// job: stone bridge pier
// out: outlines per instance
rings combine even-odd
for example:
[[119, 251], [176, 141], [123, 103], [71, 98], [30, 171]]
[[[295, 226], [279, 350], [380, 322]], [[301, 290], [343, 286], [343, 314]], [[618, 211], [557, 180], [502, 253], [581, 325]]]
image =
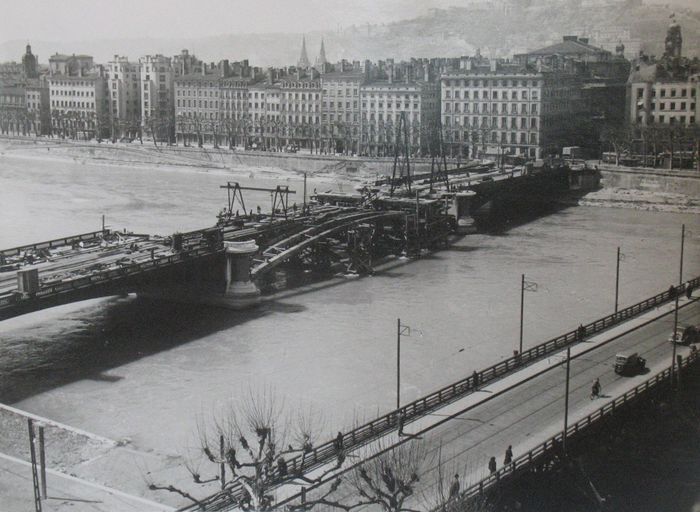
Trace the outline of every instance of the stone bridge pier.
[[256, 284], [251, 280], [250, 275], [251, 263], [252, 257], [259, 249], [254, 240], [248, 241], [236, 242], [224, 242], [226, 260], [225, 264], [226, 278], [226, 285], [224, 295], [224, 299], [227, 306], [236, 309], [242, 309], [253, 306], [259, 303], [260, 299], [260, 291]]

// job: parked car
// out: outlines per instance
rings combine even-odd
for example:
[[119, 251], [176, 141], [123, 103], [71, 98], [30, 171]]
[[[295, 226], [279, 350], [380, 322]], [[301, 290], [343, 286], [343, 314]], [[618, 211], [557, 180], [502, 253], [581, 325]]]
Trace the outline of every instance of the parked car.
[[628, 353], [630, 354], [621, 353], [616, 355], [614, 369], [615, 373], [620, 375], [631, 376], [637, 375], [643, 372], [646, 366], [646, 360], [638, 355], [637, 353]]
[[669, 337], [669, 342], [684, 345], [688, 345], [700, 342], [700, 328], [693, 325], [682, 327], [678, 327], [675, 333], [672, 333]]

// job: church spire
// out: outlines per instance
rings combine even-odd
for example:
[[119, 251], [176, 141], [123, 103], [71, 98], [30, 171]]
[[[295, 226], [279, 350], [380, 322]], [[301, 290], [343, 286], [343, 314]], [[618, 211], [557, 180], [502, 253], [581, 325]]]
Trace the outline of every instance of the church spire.
[[304, 69], [308, 69], [310, 66], [310, 64], [307, 53], [305, 40], [305, 36], [303, 36], [301, 53], [297, 66], [300, 68]]
[[323, 38], [322, 37], [320, 51], [318, 57], [316, 61], [316, 66], [315, 66], [319, 71], [324, 72], [327, 61], [325, 51]]

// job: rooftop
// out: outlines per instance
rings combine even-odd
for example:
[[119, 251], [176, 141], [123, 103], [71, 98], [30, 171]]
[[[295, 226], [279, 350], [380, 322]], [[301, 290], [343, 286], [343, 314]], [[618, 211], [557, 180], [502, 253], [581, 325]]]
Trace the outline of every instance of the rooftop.
[[542, 56], [555, 54], [562, 55], [577, 55], [586, 54], [591, 56], [611, 53], [609, 51], [590, 45], [587, 38], [582, 39], [575, 36], [564, 36], [563, 41], [543, 48], [528, 52], [527, 55]]

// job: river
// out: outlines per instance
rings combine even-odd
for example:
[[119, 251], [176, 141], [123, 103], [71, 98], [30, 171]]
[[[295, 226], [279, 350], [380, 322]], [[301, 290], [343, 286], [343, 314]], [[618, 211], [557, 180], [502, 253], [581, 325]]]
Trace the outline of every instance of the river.
[[[622, 249], [620, 303], [625, 306], [665, 289], [678, 280], [681, 224], [687, 225], [684, 278], [700, 275], [700, 218], [696, 215], [585, 207], [572, 207], [494, 235], [476, 234], [457, 240], [450, 248], [415, 261], [394, 260], [373, 277], [334, 280], [311, 288], [288, 291], [253, 310], [242, 312], [159, 303], [132, 297], [99, 299], [38, 312], [0, 323], [0, 401], [113, 439], [130, 438], [136, 447], [177, 454], [195, 428], [196, 415], [206, 414], [249, 389], [271, 388], [289, 404], [309, 404], [325, 418], [328, 434], [393, 407], [395, 400], [396, 319], [411, 327], [411, 334], [402, 340], [401, 387], [403, 403], [511, 355], [518, 342], [521, 274], [538, 285], [536, 292], [525, 293], [524, 342], [526, 347], [613, 311], [617, 245]], [[212, 225], [226, 195], [217, 187], [229, 180], [263, 187], [286, 184], [299, 191], [293, 200], [301, 202], [302, 181], [288, 175], [250, 178], [249, 171], [231, 174], [221, 170], [127, 167], [64, 161], [45, 161], [0, 156], [0, 248], [98, 229], [104, 213], [110, 227], [163, 235]], [[350, 189], [349, 183], [309, 180], [309, 190]], [[251, 196], [247, 208], [270, 205], [267, 195]]]

